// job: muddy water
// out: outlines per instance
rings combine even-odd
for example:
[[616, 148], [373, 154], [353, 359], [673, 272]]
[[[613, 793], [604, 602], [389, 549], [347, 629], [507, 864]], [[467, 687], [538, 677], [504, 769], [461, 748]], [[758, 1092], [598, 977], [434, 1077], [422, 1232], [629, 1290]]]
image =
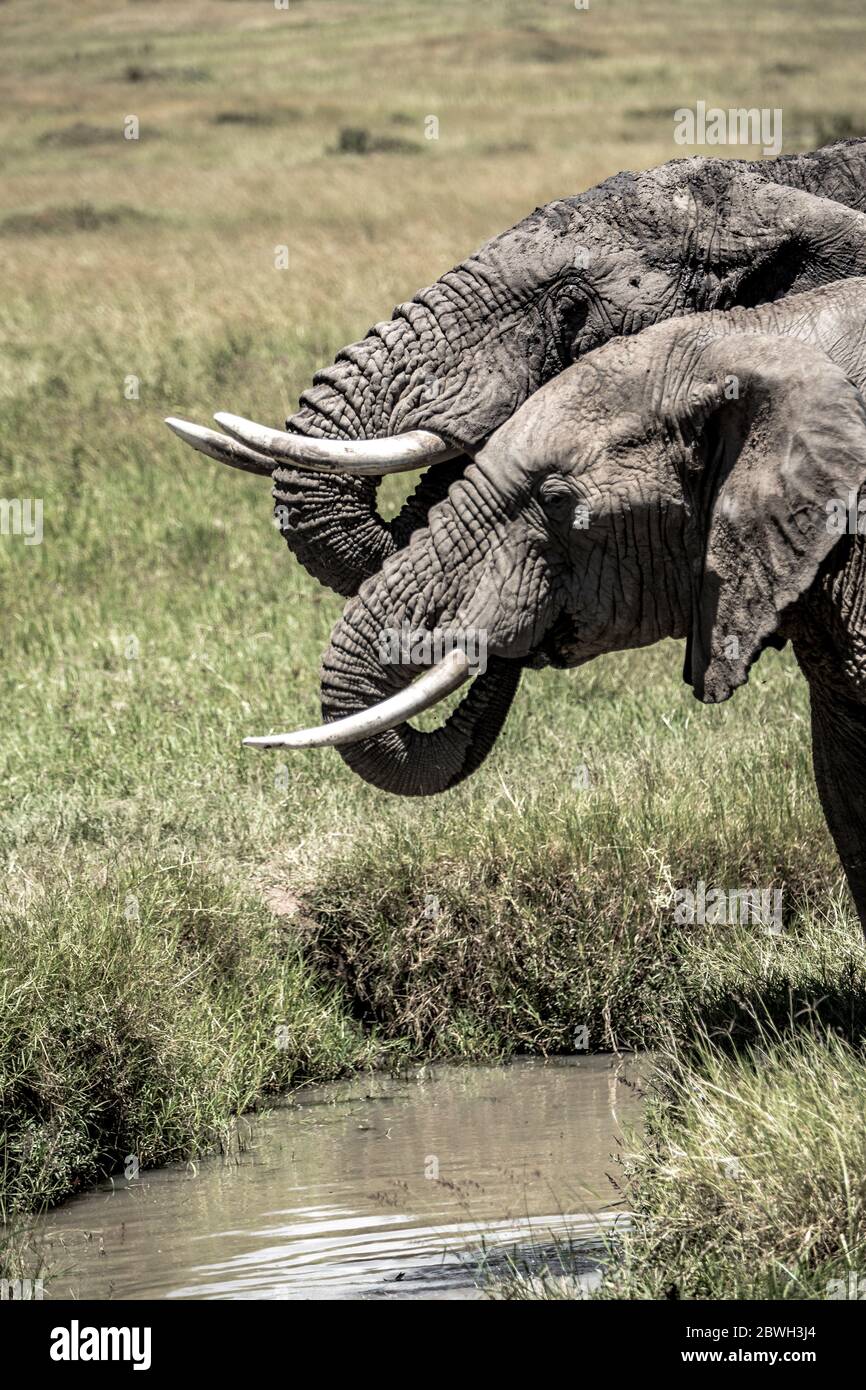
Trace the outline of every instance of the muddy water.
[[515, 1267], [531, 1273], [548, 1268], [584, 1284], [598, 1278], [598, 1244], [622, 1218], [609, 1178], [622, 1126], [634, 1127], [641, 1113], [633, 1066], [610, 1057], [574, 1057], [545, 1062], [527, 1059], [502, 1067], [434, 1067], [400, 1080], [376, 1074], [300, 1093], [292, 1104], [240, 1125], [241, 1151], [233, 1156], [143, 1173], [136, 1179], [117, 1178], [96, 1192], [74, 1199], [45, 1218], [39, 1231], [51, 1276], [46, 1298], [480, 1298], [490, 1279]]

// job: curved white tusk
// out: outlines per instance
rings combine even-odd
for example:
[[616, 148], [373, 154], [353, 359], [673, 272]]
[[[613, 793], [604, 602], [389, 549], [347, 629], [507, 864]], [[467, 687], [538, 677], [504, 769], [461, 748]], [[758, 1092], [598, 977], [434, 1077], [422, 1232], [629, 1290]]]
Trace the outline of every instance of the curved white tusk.
[[367, 709], [320, 727], [287, 733], [245, 738], [244, 745], [261, 748], [288, 747], [301, 749], [352, 744], [395, 727], [410, 718], [430, 708], [470, 679], [472, 672], [468, 658], [462, 650], [456, 648], [403, 691]]
[[373, 477], [425, 468], [431, 464], [455, 457], [463, 451], [447, 444], [438, 436], [426, 430], [415, 430], [396, 436], [370, 440], [321, 439], [272, 429], [232, 414], [220, 412], [213, 417], [231, 435], [257, 451], [270, 457], [272, 470], [281, 464], [325, 473]]
[[201, 453], [240, 470], [262, 475], [270, 476], [276, 466], [272, 459], [256, 453], [235, 439], [206, 428], [169, 416], [164, 421], [176, 435]]

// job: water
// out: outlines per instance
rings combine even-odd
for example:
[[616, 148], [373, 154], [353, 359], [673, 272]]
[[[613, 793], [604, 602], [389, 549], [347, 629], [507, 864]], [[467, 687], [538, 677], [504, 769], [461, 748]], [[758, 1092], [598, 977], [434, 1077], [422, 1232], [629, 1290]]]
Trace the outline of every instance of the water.
[[400, 1080], [375, 1073], [299, 1093], [291, 1104], [239, 1124], [240, 1153], [143, 1173], [136, 1179], [119, 1178], [65, 1204], [42, 1220], [38, 1233], [50, 1271], [46, 1297], [95, 1299], [188, 1298], [479, 1298], [493, 1275], [507, 1274], [513, 1264], [529, 1272], [566, 1267], [575, 1286], [597, 1279], [599, 1241], [622, 1216], [610, 1180], [622, 1124], [633, 1128], [641, 1116], [635, 1069], [620, 1058], [582, 1056], [543, 1061], [528, 1058], [503, 1067], [436, 1066]]

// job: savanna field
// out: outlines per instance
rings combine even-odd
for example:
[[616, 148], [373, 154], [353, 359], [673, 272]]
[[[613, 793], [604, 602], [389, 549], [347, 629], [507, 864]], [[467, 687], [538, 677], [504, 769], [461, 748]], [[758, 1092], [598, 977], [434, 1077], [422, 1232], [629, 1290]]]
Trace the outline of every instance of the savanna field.
[[[244, 736], [318, 721], [318, 665], [342, 602], [305, 575], [272, 525], [268, 482], [219, 467], [185, 449], [161, 423], [169, 413], [204, 422], [220, 408], [279, 425], [321, 364], [487, 238], [546, 201], [689, 152], [673, 144], [673, 110], [696, 102], [783, 108], [786, 153], [866, 131], [860, 6], [618, 0], [459, 3], [455, 0], [291, 0], [285, 12], [262, 0], [21, 3], [0, 7], [2, 122], [0, 440], [3, 497], [43, 499], [43, 543], [1, 535], [0, 1202], [14, 1225], [138, 1155], [144, 1168], [225, 1143], [233, 1117], [289, 1087], [370, 1065], [572, 1051], [583, 1027], [593, 1050], [653, 1048], [660, 1058], [644, 1137], [635, 1140], [616, 1176], [636, 1220], [604, 1297], [823, 1297], [830, 1279], [866, 1271], [866, 952], [812, 785], [806, 688], [790, 653], [767, 653], [729, 705], [701, 707], [681, 680], [681, 644], [603, 658], [576, 672], [527, 672], [504, 734], [478, 774], [444, 798], [393, 800], [356, 780], [334, 751], [261, 755], [240, 745]], [[672, 890], [697, 884], [782, 888], [785, 928], [675, 925]]]

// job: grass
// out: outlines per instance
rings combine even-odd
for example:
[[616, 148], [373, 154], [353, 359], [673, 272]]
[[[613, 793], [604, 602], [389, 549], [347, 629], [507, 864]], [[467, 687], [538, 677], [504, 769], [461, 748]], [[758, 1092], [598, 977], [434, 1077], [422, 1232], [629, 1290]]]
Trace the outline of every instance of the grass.
[[651, 1106], [648, 1144], [629, 1162], [627, 1190], [639, 1213], [621, 1261], [603, 1291], [606, 1298], [827, 1298], [836, 1280], [861, 1279], [866, 1259], [866, 1139], [862, 1108], [863, 1055], [833, 1033], [811, 1033], [798, 1028], [795, 1036], [780, 1039], [761, 1031], [757, 1045], [728, 1058], [708, 1036], [693, 1064], [684, 1068], [677, 1050], [665, 1056], [665, 1088]]
[[330, 1076], [370, 1061], [375, 1049], [346, 1015], [336, 988], [316, 985], [291, 933], [249, 896], [246, 901], [187, 861], [161, 866], [150, 861], [104, 883], [61, 874], [47, 893], [3, 917], [2, 987], [0, 1052], [4, 1058], [3, 1107], [7, 1122], [2, 1189], [5, 1210], [16, 1211], [68, 1194], [123, 1162], [144, 1168], [185, 1156], [194, 1147], [226, 1140], [229, 1119], [301, 1079]]
[[[741, 1288], [726, 1251], [768, 1243], [753, 1283], [781, 1293], [780, 1261], [819, 1283], [863, 1238], [860, 1198], [838, 1199], [839, 1153], [850, 1179], [862, 1166], [863, 1123], [849, 1099], [861, 1078], [863, 948], [811, 784], [806, 691], [789, 654], [768, 653], [730, 706], [702, 709], [681, 684], [679, 647], [610, 656], [577, 673], [528, 673], [495, 754], [465, 787], [425, 803], [394, 801], [353, 779], [335, 754], [259, 758], [240, 746], [243, 735], [317, 718], [317, 666], [341, 604], [298, 569], [271, 526], [268, 486], [193, 457], [160, 424], [167, 413], [205, 420], [217, 408], [278, 422], [321, 363], [482, 241], [543, 202], [678, 155], [671, 112], [682, 103], [783, 107], [786, 149], [809, 147], [821, 133], [866, 129], [855, 4], [764, 10], [736, 0], [721, 13], [673, 0], [624, 0], [580, 12], [553, 0], [534, 5], [294, 0], [288, 11], [224, 0], [118, 5], [82, 0], [58, 31], [49, 7], [23, 0], [3, 20], [10, 60], [0, 77], [4, 180], [0, 449], [4, 496], [44, 499], [44, 543], [0, 536], [2, 962], [0, 1028], [0, 1157], [5, 1212], [23, 1213], [137, 1157], [144, 1167], [221, 1142], [234, 1115], [283, 1087], [409, 1052], [465, 1058], [571, 1049], [581, 1028], [593, 1047], [654, 1045], [666, 1058], [631, 1202], [640, 1219], [618, 1292]], [[783, 888], [786, 934], [673, 925], [671, 889], [698, 881]], [[720, 1127], [767, 1196], [769, 1225], [741, 1187], [710, 1182]], [[803, 1180], [781, 1194], [794, 1137], [808, 1166], [813, 1133], [826, 1202]], [[777, 1152], [771, 1125], [798, 1120]], [[427, 116], [439, 118], [439, 139], [425, 139]], [[834, 1118], [818, 1092], [841, 1097]], [[142, 138], [123, 138], [133, 114]]]
[[[803, 1028], [801, 1018], [786, 1032], [755, 1019], [754, 1041], [731, 1055], [695, 1019], [686, 1062], [679, 1039], [673, 1037], [658, 1058], [659, 1074], [647, 1101], [645, 1134], [638, 1145], [621, 1158], [621, 1199], [632, 1214], [628, 1229], [607, 1240], [603, 1283], [588, 1296], [598, 1299], [783, 1300], [863, 1298], [866, 1257], [866, 1138], [862, 1117], [863, 1052], [832, 1031]], [[574, 1284], [554, 1265], [532, 1278], [515, 1269], [495, 1292], [497, 1296], [525, 1300], [574, 1298]]]

